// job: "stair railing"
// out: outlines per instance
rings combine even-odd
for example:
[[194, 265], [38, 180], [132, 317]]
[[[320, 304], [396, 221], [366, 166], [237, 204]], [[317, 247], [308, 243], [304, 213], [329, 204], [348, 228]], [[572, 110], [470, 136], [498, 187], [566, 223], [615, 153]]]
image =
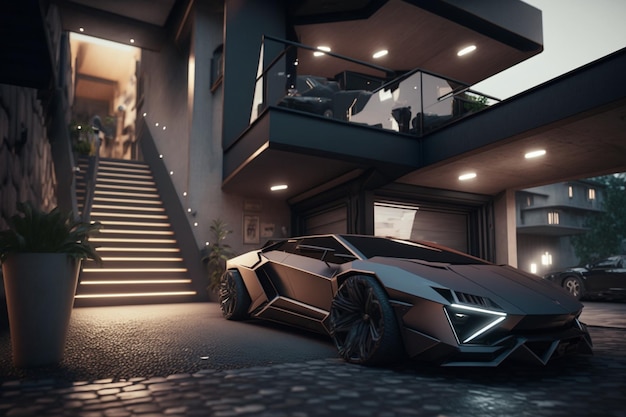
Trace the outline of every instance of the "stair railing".
[[90, 218], [95, 192], [99, 162], [99, 151], [101, 143], [98, 129], [94, 129], [92, 139], [94, 146], [94, 155], [90, 155], [88, 158], [88, 163], [87, 172], [85, 178], [85, 199], [81, 218], [83, 222], [90, 222]]

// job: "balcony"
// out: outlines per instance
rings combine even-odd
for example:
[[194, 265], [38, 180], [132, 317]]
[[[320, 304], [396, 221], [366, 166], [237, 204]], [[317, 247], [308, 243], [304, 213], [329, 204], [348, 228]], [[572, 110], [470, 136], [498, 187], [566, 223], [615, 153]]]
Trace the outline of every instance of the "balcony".
[[[422, 137], [488, 107], [498, 100], [472, 91], [469, 85], [418, 69], [400, 72], [309, 46], [265, 36], [261, 48], [249, 127], [225, 152], [223, 189], [248, 195], [257, 195], [259, 182], [251, 180], [261, 173], [268, 183], [260, 187], [269, 188], [272, 184], [290, 182], [288, 196], [293, 197], [326, 184], [330, 186], [340, 178], [351, 179], [373, 168], [385, 183], [421, 167], [420, 149]], [[286, 179], [287, 172], [300, 174]]]

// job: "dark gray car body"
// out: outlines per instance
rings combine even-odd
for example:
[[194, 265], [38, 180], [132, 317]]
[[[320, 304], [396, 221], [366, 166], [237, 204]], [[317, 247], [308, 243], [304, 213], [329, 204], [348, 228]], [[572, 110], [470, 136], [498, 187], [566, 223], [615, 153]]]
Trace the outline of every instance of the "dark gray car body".
[[506, 360], [513, 359], [545, 364], [553, 358], [573, 353], [591, 353], [591, 340], [585, 326], [578, 321], [583, 305], [551, 282], [507, 266], [500, 266], [429, 243], [411, 242], [368, 236], [342, 235], [325, 235], [287, 239], [268, 243], [262, 249], [245, 254], [228, 261], [227, 268], [237, 270], [241, 276], [251, 300], [248, 313], [251, 317], [279, 322], [322, 333], [328, 333], [329, 312], [334, 296], [347, 277], [357, 274], [374, 277], [385, 290], [398, 322], [405, 352], [409, 358], [428, 360], [447, 366], [496, 366]]
[[581, 286], [579, 298], [593, 298], [591, 297], [622, 299], [626, 298], [626, 255], [619, 255], [607, 258], [594, 263], [583, 266], [569, 268], [562, 271], [553, 272], [545, 276], [546, 279], [560, 286], [564, 286], [565, 281], [569, 277], [577, 277], [580, 281]]

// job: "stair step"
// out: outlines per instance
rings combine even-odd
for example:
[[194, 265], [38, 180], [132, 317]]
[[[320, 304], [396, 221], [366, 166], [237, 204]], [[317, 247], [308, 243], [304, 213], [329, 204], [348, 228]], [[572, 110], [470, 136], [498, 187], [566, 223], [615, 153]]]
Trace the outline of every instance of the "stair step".
[[127, 190], [119, 191], [114, 191], [111, 189], [103, 189], [99, 188], [95, 190], [94, 195], [95, 198], [122, 198], [131, 199], [152, 200], [156, 200], [160, 201], [160, 197], [157, 193], [141, 192], [125, 191]]
[[145, 194], [153, 194], [157, 192], [157, 187], [131, 186], [122, 186], [107, 184], [96, 184], [95, 193], [101, 192], [105, 193], [112, 190], [116, 190], [130, 193]]
[[[103, 227], [90, 240], [103, 260], [101, 266], [94, 261], [84, 261], [75, 300], [75, 306], [134, 304], [153, 302], [184, 302], [192, 300], [197, 294], [191, 281], [183, 258], [149, 166], [144, 163], [100, 158], [90, 219], [100, 222]], [[85, 198], [87, 164], [85, 160], [79, 162], [80, 170], [77, 174], [77, 198], [80, 205], [84, 204]]]
[[160, 304], [183, 303], [194, 301], [197, 296], [195, 291], [171, 291], [167, 292], [159, 292], [147, 293], [141, 292], [135, 293], [113, 294], [109, 293], [81, 295], [76, 296], [74, 302], [74, 307], [114, 306], [117, 305], [126, 305], [131, 304], [135, 305], [144, 304]]

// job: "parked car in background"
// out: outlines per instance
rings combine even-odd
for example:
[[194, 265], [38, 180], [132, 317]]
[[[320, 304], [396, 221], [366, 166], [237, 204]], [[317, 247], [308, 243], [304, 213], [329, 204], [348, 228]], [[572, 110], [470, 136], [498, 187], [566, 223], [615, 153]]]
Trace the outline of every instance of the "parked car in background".
[[576, 353], [591, 353], [591, 339], [584, 324], [578, 321], [583, 305], [553, 284], [543, 279], [508, 266], [500, 266], [435, 244], [361, 235], [318, 235], [270, 241], [262, 248], [229, 260], [220, 285], [219, 300], [224, 317], [230, 320], [264, 319], [326, 334], [332, 338], [342, 358], [350, 363], [377, 365], [399, 362], [404, 358], [420, 359], [446, 366], [496, 366], [510, 359], [545, 364], [553, 359]]
[[544, 278], [561, 286], [567, 290], [571, 295], [578, 299], [587, 298], [626, 298], [626, 255], [613, 256], [594, 263], [583, 266], [569, 268], [563, 271], [553, 272], [545, 276]]

